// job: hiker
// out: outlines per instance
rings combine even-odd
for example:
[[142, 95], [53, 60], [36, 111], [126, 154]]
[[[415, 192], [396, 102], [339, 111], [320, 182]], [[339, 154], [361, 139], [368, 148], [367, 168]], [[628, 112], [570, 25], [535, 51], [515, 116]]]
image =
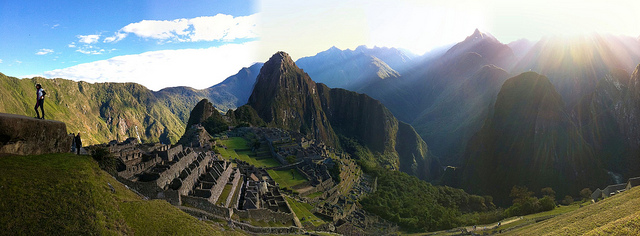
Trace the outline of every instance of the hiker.
[[80, 134], [79, 132], [75, 138], [74, 138], [76, 150], [77, 150], [77, 155], [80, 155], [80, 148], [82, 147], [81, 136], [80, 138]]
[[[44, 101], [45, 96], [46, 94], [44, 90], [40, 84], [36, 84], [36, 88], [37, 100], [36, 104], [34, 108], [35, 111], [37, 116], [34, 118], [40, 119], [44, 119], [45, 115], [43, 107]], [[42, 113], [42, 117], [40, 117], [38, 110], [38, 108], [39, 106]]]

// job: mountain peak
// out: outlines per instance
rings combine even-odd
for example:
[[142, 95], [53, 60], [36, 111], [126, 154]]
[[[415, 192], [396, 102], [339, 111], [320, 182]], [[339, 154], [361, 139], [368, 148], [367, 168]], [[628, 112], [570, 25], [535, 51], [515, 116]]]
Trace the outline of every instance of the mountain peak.
[[476, 28], [472, 35], [468, 36], [467, 39], [467, 40], [471, 40], [473, 41], [484, 38], [485, 37], [485, 33], [484, 35], [483, 33], [479, 31], [480, 30]]
[[270, 64], [268, 65], [281, 64], [292, 64], [294, 63], [289, 54], [283, 51], [277, 51], [265, 64], [265, 65]]

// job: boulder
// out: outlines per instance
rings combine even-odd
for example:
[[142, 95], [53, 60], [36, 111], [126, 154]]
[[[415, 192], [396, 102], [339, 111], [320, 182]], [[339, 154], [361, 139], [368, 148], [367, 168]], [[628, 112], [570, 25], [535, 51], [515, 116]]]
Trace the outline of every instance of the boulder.
[[44, 120], [13, 114], [0, 113], [0, 153], [23, 155], [37, 155], [41, 154], [69, 152], [71, 147], [72, 140], [71, 136], [67, 134], [66, 124], [60, 121], [48, 120]]

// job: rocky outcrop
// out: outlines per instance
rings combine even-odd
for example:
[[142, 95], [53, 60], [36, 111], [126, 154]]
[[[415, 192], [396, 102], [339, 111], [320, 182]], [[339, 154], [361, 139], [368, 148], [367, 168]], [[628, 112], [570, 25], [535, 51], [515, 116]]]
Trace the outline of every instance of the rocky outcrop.
[[67, 133], [66, 124], [60, 121], [46, 120], [41, 120], [19, 115], [0, 113], [0, 153], [24, 155], [35, 155], [53, 153], [69, 152], [72, 139]]

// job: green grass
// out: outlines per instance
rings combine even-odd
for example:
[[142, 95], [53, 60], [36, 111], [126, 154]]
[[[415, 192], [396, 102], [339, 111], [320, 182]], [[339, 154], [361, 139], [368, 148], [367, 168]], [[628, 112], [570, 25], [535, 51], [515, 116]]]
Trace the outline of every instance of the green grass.
[[526, 226], [516, 230], [507, 232], [507, 234], [520, 235], [539, 235], [543, 234], [550, 235], [640, 235], [640, 189], [636, 187], [628, 191], [616, 195], [596, 203], [588, 205], [550, 219]]
[[236, 188], [235, 191], [232, 196], [232, 199], [229, 206], [227, 207], [231, 207], [235, 206], [233, 204], [238, 201], [239, 196], [240, 194], [241, 186], [239, 186], [243, 183], [239, 183]]
[[273, 180], [277, 182], [282, 188], [287, 187], [289, 188], [296, 185], [304, 183], [308, 181], [299, 171], [294, 169], [293, 171], [293, 175], [292, 176], [291, 170], [267, 170], [267, 171]]
[[319, 191], [314, 193], [313, 193], [307, 196], [309, 198], [315, 198], [320, 196], [325, 192]]
[[[70, 154], [50, 154], [35, 156], [20, 156], [0, 157], [0, 215], [1, 235], [85, 235], [89, 234], [110, 235], [132, 234], [145, 235], [185, 235], [220, 234], [220, 228], [198, 220], [181, 211], [164, 201], [145, 201], [118, 182], [105, 172], [99, 169], [97, 163], [87, 156], [78, 156]], [[112, 192], [108, 184], [114, 187], [116, 193]]]
[[310, 212], [313, 208], [312, 206], [306, 203], [299, 202], [295, 200], [285, 196], [286, 200], [289, 204], [302, 224], [304, 222], [309, 222], [315, 226], [318, 226], [324, 224], [325, 222]]
[[228, 184], [226, 184], [223, 190], [216, 203], [218, 205], [222, 205], [226, 203], [226, 199], [227, 199], [232, 187], [232, 185]]
[[227, 139], [217, 141], [221, 144], [227, 146], [227, 149], [219, 147], [216, 148], [220, 153], [223, 158], [227, 159], [232, 158], [236, 158], [247, 162], [252, 165], [259, 167], [275, 167], [281, 165], [278, 161], [272, 158], [267, 158], [259, 160], [249, 156], [255, 154], [250, 151], [242, 151], [236, 152], [235, 149], [244, 149], [248, 148], [247, 142], [244, 138], [240, 137], [232, 137]]

